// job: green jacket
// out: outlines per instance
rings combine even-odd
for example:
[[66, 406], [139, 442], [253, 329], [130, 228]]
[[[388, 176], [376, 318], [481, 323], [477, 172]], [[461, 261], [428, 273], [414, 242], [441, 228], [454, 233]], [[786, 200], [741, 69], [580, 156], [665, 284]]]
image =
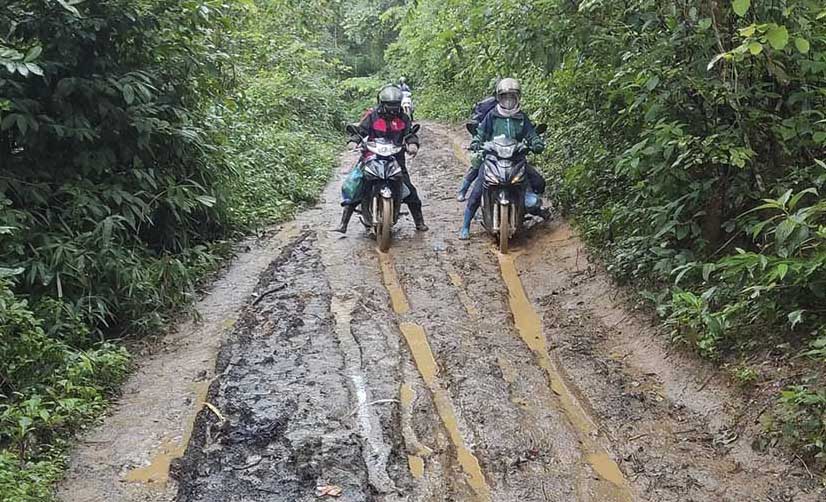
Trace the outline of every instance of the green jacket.
[[503, 136], [520, 141], [525, 140], [529, 149], [534, 153], [541, 153], [545, 150], [546, 146], [543, 140], [536, 131], [532, 123], [525, 113], [520, 112], [512, 117], [505, 117], [501, 115], [494, 108], [479, 125], [476, 135], [471, 143], [471, 148], [479, 147], [484, 143], [498, 136]]

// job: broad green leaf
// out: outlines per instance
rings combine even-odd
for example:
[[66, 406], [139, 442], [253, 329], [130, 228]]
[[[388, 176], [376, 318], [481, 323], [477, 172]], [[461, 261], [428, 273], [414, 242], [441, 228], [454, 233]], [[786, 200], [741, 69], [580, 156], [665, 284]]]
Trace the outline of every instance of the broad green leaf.
[[24, 62], [29, 63], [33, 62], [42, 52], [42, 46], [35, 46], [29, 50], [25, 57]]
[[783, 244], [794, 231], [797, 227], [797, 223], [796, 223], [791, 219], [786, 219], [777, 226], [775, 233], [775, 236], [778, 244]]
[[733, 9], [736, 14], [741, 17], [745, 16], [749, 9], [751, 4], [751, 0], [733, 0], [732, 5]]
[[757, 29], [757, 25], [753, 24], [747, 27], [746, 27], [739, 30], [740, 35], [744, 37], [750, 37], [754, 35]]
[[788, 320], [790, 324], [793, 330], [795, 326], [803, 321], [803, 316], [804, 310], [798, 310], [788, 314]]
[[125, 101], [127, 105], [132, 105], [135, 97], [134, 90], [129, 84], [123, 85], [123, 96]]
[[800, 201], [805, 195], [810, 194], [818, 196], [818, 192], [816, 188], [812, 187], [804, 190], [795, 195], [789, 202], [789, 209], [794, 210], [797, 206]]
[[24, 272], [24, 269], [19, 267], [15, 268], [10, 268], [0, 267], [0, 279], [16, 276]]
[[716, 264], [712, 263], [706, 263], [703, 267], [703, 280], [707, 282], [710, 278], [711, 274], [716, 270], [717, 266]]
[[801, 54], [807, 54], [810, 50], [810, 42], [806, 39], [798, 36], [795, 40], [795, 45], [798, 50]]
[[28, 70], [33, 74], [39, 76], [43, 76], [44, 74], [43, 70], [42, 69], [39, 65], [32, 63], [26, 63], [25, 65]]
[[756, 41], [753, 41], [749, 43], [748, 48], [750, 53], [755, 56], [761, 53], [763, 49], [763, 48], [762, 44]]
[[776, 50], [783, 50], [788, 45], [789, 39], [789, 34], [787, 28], [783, 26], [776, 25], [769, 29], [767, 35], [767, 39], [771, 46]]
[[[785, 208], [793, 193], [793, 190], [789, 189], [776, 201], [779, 207], [785, 209]], [[767, 203], [771, 201], [767, 200]]]

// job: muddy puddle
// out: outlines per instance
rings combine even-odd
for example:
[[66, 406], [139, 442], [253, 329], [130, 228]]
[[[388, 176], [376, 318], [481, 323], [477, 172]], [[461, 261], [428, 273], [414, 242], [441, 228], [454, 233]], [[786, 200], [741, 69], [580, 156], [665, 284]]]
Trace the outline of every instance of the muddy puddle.
[[[456, 239], [462, 208], [453, 198], [464, 169], [461, 161], [463, 134], [440, 124], [424, 124], [421, 153], [409, 166], [423, 199], [430, 232], [417, 233], [408, 217], [395, 228], [393, 248], [383, 255], [355, 219], [346, 237], [329, 231], [339, 218], [337, 180], [330, 184], [316, 210], [301, 214], [284, 246], [272, 252], [267, 269], [256, 276], [255, 294], [276, 290], [257, 303], [243, 302], [215, 364], [203, 358], [210, 370], [195, 383], [211, 382], [204, 407], [192, 392], [186, 410], [200, 409], [183, 458], [173, 461], [188, 432], [157, 436], [148, 454], [115, 476], [120, 484], [148, 487], [156, 483], [121, 483], [127, 476], [149, 481], [170, 462], [175, 490], [167, 500], [186, 502], [300, 502], [322, 500], [316, 494], [335, 488], [343, 501], [477, 502], [726, 501], [818, 501], [818, 487], [791, 462], [750, 449], [754, 430], [737, 424], [739, 397], [713, 378], [701, 389], [695, 362], [670, 356], [666, 345], [633, 312], [588, 257], [574, 234], [561, 221], [535, 226], [508, 257], [497, 253], [476, 222], [469, 242]], [[154, 500], [118, 497], [85, 500]], [[715, 437], [735, 438], [723, 446]], [[343, 168], [354, 160], [345, 154]]]

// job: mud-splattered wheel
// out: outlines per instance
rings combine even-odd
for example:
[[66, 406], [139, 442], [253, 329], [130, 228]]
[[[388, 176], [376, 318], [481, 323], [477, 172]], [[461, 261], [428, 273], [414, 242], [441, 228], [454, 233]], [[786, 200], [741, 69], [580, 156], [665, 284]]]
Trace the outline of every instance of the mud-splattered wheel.
[[386, 198], [382, 198], [379, 217], [379, 227], [377, 233], [380, 251], [385, 252], [389, 250], [391, 242], [391, 230], [393, 223], [393, 200]]
[[499, 247], [500, 253], [505, 254], [509, 253], [510, 223], [510, 205], [500, 205], [499, 214], [500, 219], [499, 224]]

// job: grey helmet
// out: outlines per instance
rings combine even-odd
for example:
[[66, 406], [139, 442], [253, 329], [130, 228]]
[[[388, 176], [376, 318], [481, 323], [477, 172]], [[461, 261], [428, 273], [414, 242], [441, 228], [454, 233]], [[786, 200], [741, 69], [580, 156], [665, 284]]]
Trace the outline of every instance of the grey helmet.
[[403, 94], [400, 88], [397, 85], [387, 84], [379, 91], [377, 100], [380, 108], [380, 112], [397, 115], [401, 112], [401, 103], [403, 98]]
[[399, 80], [399, 86], [402, 86], [406, 84], [406, 80], [405, 77], [400, 77]]
[[521, 84], [517, 79], [511, 78], [504, 78], [496, 85], [496, 98], [500, 112], [509, 115], [517, 113], [520, 109], [521, 91]]

